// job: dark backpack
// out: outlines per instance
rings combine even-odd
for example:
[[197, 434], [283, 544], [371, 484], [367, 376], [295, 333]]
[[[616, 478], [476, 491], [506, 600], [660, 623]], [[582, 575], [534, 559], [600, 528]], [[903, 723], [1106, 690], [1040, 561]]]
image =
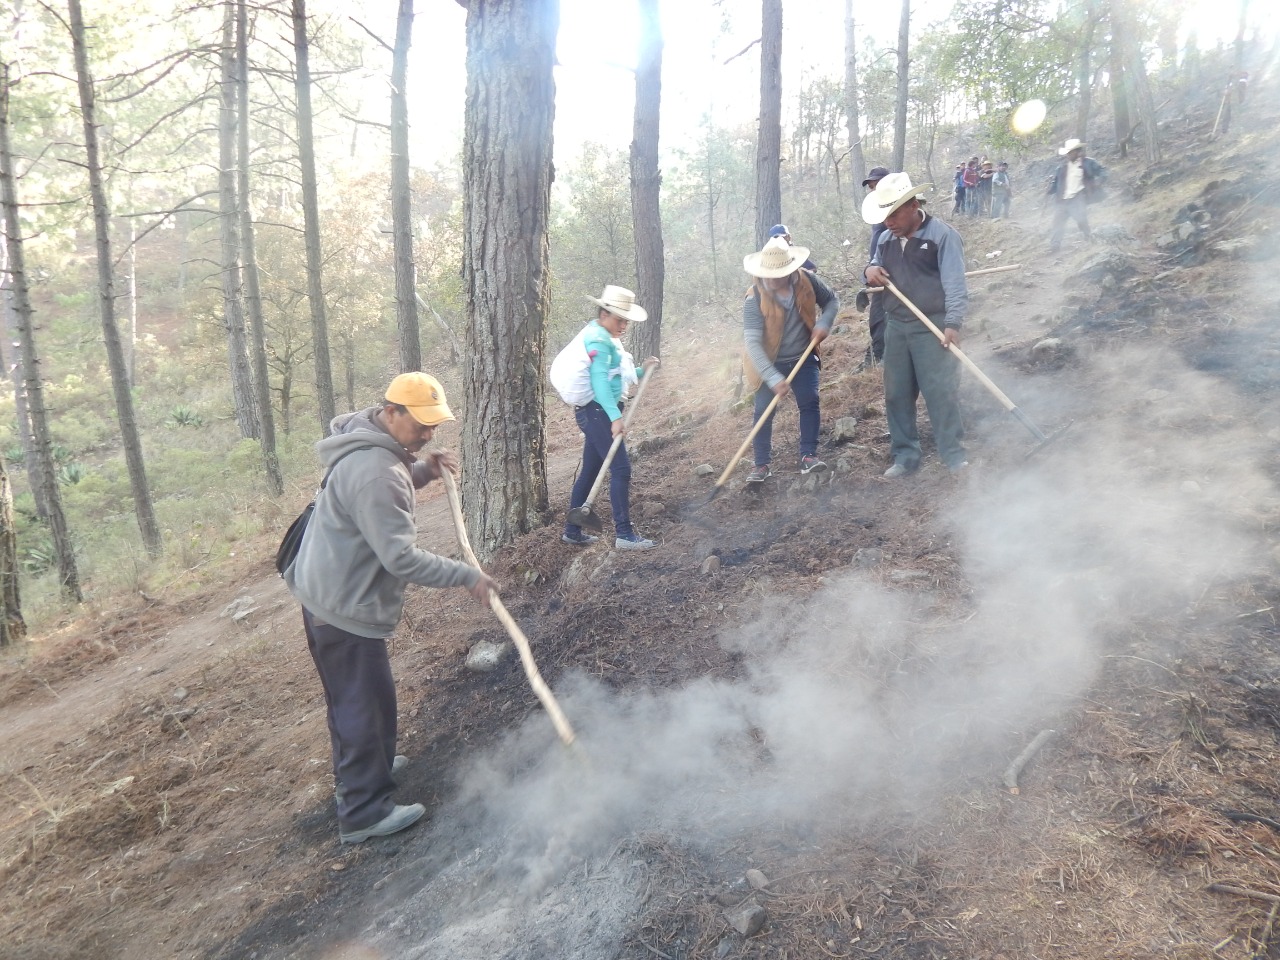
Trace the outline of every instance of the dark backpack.
[[[315, 509], [316, 499], [312, 500], [289, 526], [277, 550], [275, 564], [278, 574], [282, 576], [287, 568], [293, 563], [300, 549], [305, 533]], [[317, 495], [324, 490], [328, 480], [338, 463], [347, 456], [359, 450], [371, 449], [371, 445], [365, 445], [346, 451], [331, 464], [321, 481]]]

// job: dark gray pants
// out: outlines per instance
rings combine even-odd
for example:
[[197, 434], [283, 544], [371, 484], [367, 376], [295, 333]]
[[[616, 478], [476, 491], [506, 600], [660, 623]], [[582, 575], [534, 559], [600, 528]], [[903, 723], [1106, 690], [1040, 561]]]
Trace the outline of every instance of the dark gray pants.
[[308, 645], [324, 690], [331, 743], [334, 775], [342, 784], [337, 813], [341, 830], [348, 832], [365, 829], [390, 814], [394, 806], [391, 796], [395, 786], [391, 771], [394, 759], [397, 728], [396, 696], [385, 640], [361, 637], [321, 622], [304, 607], [303, 619]]
[[[890, 316], [886, 328], [883, 372], [887, 416], [894, 462], [913, 470], [920, 464], [921, 452], [917, 424], [917, 400], [923, 394], [940, 458], [947, 467], [955, 467], [967, 459], [962, 443], [963, 431], [959, 401], [959, 363], [955, 356], [942, 347], [937, 337], [922, 323], [916, 320], [903, 321]], [[934, 320], [941, 327], [942, 319]]]
[[1087, 201], [1083, 191], [1070, 199], [1055, 201], [1053, 219], [1049, 242], [1051, 250], [1057, 250], [1062, 243], [1068, 218], [1073, 219], [1086, 239], [1092, 238], [1088, 218]]

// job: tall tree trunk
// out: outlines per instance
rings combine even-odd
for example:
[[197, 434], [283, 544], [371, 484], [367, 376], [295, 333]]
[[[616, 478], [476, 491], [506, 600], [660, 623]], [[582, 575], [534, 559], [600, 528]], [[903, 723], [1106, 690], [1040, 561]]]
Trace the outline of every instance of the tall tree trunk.
[[782, 0], [762, 0], [762, 19], [760, 85], [760, 104], [756, 160], [756, 249], [762, 248], [767, 240], [770, 227], [782, 220], [780, 178], [782, 81], [781, 76], [782, 34]]
[[236, 194], [236, 117], [237, 87], [235, 56], [235, 35], [236, 9], [234, 3], [226, 2], [220, 54], [219, 173], [219, 218], [223, 320], [227, 336], [228, 360], [236, 420], [242, 438], [258, 438], [259, 430], [248, 351], [244, 315], [238, 205]]
[[1126, 59], [1127, 39], [1125, 35], [1126, 19], [1122, 8], [1123, 0], [1110, 0], [1109, 15], [1111, 30], [1111, 40], [1109, 52], [1110, 83], [1112, 92], [1114, 127], [1119, 157], [1127, 157], [1132, 126], [1130, 107], [1129, 87], [1126, 72]]
[[136, 383], [136, 352], [138, 317], [137, 264], [136, 237], [136, 222], [131, 216], [128, 220], [129, 233], [128, 319], [128, 330], [124, 339], [126, 376], [131, 387]]
[[15, 400], [15, 417], [29, 488], [33, 496], [37, 516], [43, 521], [48, 522], [49, 510], [45, 497], [45, 485], [42, 479], [41, 464], [32, 432], [26, 387], [25, 369], [23, 361], [21, 323], [17, 309], [12, 277], [9, 272], [8, 245], [3, 249], [4, 263], [3, 293], [4, 297], [4, 329], [10, 342], [15, 344], [13, 366], [7, 373], [12, 380]]
[[78, 603], [83, 600], [73, 548], [63, 511], [52, 453], [52, 445], [45, 404], [28, 287], [9, 132], [9, 67], [5, 63], [0, 69], [0, 203], [3, 213], [9, 292], [12, 301], [22, 361], [21, 365], [30, 418], [33, 447], [31, 458], [39, 464], [38, 479], [40, 486], [37, 502], [43, 501], [57, 559], [61, 589], [66, 597]]
[[711, 262], [713, 286], [713, 294], [716, 299], [720, 297], [718, 254], [715, 211], [718, 201], [718, 192], [714, 182], [712, 144], [713, 128], [708, 116], [705, 158], [705, 179], [710, 258]]
[[3, 461], [0, 456], [0, 647], [8, 646], [26, 635], [26, 625], [21, 610], [17, 556], [17, 543], [12, 490], [8, 474]]
[[248, 20], [246, 0], [236, 0], [236, 49], [238, 100], [237, 123], [237, 186], [240, 233], [243, 261], [244, 302], [249, 321], [249, 351], [252, 364], [253, 384], [259, 421], [259, 440], [268, 490], [272, 496], [281, 496], [284, 488], [278, 457], [265, 342], [266, 338], [251, 206], [250, 177], [248, 35]]
[[909, 50], [910, 0], [902, 0], [898, 40], [897, 61], [897, 81], [894, 143], [892, 159], [892, 171], [905, 171], [905, 161], [909, 91]]
[[559, 0], [471, 0], [467, 17], [467, 86], [464, 149], [464, 252], [462, 270], [468, 320], [462, 455], [464, 505], [473, 543], [487, 555], [538, 525], [548, 505], [544, 402], [544, 357], [550, 289], [548, 229], [555, 89], [553, 70], [559, 18]]
[[407, 73], [413, 21], [413, 0], [399, 0], [391, 82], [391, 203], [397, 326], [402, 371], [419, 371], [422, 365], [420, 328], [415, 296], [416, 270], [413, 251], [407, 94]]
[[1085, 21], [1080, 39], [1076, 65], [1078, 97], [1075, 131], [1076, 138], [1087, 141], [1088, 137], [1088, 121], [1091, 110], [1091, 98], [1093, 81], [1091, 56], [1098, 22], [1097, 0], [1085, 0], [1084, 9]]
[[851, 184], [861, 184], [867, 174], [867, 168], [860, 129], [860, 115], [856, 59], [855, 24], [853, 13], [853, 0], [845, 0], [845, 77], [844, 96], [851, 164]]
[[636, 75], [636, 93], [630, 161], [632, 211], [638, 299], [648, 312], [647, 322], [632, 325], [632, 341], [636, 357], [660, 356], [665, 270], [660, 204], [661, 175], [658, 156], [663, 42], [659, 13], [659, 0], [639, 0], [641, 23], [640, 52]]
[[295, 56], [295, 85], [297, 104], [297, 120], [302, 183], [305, 245], [307, 262], [307, 286], [312, 328], [316, 394], [322, 436], [328, 436], [336, 412], [326, 311], [322, 282], [322, 257], [318, 205], [318, 183], [316, 175], [308, 43], [306, 31], [307, 19], [305, 0], [293, 0], [292, 13]]
[[115, 312], [115, 289], [110, 237], [110, 217], [99, 154], [93, 81], [88, 62], [80, 0], [68, 0], [70, 22], [83, 124], [91, 201], [94, 215], [101, 319], [117, 415], [135, 510], [144, 546], [151, 557], [162, 553], [163, 543], [147, 482], [143, 455]]

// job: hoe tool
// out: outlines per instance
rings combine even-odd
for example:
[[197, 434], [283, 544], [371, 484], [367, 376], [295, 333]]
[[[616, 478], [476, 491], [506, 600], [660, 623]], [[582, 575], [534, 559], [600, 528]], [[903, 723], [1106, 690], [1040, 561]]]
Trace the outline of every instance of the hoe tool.
[[[573, 746], [576, 736], [553, 693], [541, 676], [526, 636], [505, 607], [496, 591], [490, 591], [489, 600], [491, 607], [506, 629], [519, 653], [522, 664], [533, 691], [546, 710], [557, 733], [566, 746]], [[467, 562], [478, 569], [482, 569], [469, 542], [456, 485], [451, 473], [446, 468], [441, 475], [445, 485], [459, 543]]]
[[[574, 526], [585, 527], [598, 532], [602, 529], [602, 523], [598, 515], [592, 510], [592, 505], [602, 486], [605, 477], [615, 456], [623, 441], [623, 435], [615, 437], [584, 503], [571, 509], [568, 514], [568, 522]], [[652, 370], [658, 366], [658, 361], [652, 358], [645, 361], [643, 367], [645, 374], [641, 377], [636, 395], [629, 404], [623, 419], [624, 427], [629, 426], [651, 377]]]
[[[763, 425], [772, 414], [781, 399], [781, 395], [775, 394], [763, 413], [756, 421], [746, 438], [732, 458], [703, 503], [709, 503], [717, 497], [740, 460]], [[819, 342], [812, 338], [808, 345], [783, 383], [789, 385], [796, 374], [804, 364]]]
[[[953, 344], [949, 349], [975, 376], [979, 381], [1031, 434], [1037, 442], [1031, 453], [1035, 453], [1056, 440], [1072, 426], [1071, 422], [1051, 436], [1047, 435], [993, 383], [959, 347]], [[890, 281], [886, 280], [884, 285], [885, 289], [894, 294], [940, 341], [945, 343], [945, 335], [929, 318]]]

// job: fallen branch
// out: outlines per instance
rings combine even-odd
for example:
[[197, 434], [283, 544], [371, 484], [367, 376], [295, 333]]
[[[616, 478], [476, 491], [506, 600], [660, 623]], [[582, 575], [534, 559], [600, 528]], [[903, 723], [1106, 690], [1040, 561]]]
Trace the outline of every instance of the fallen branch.
[[1040, 732], [1014, 760], [1005, 771], [1003, 777], [1004, 785], [1015, 795], [1019, 794], [1018, 778], [1023, 768], [1036, 754], [1040, 749], [1056, 732], [1050, 728]]
[[1250, 889], [1222, 883], [1212, 883], [1206, 889], [1210, 892], [1229, 894], [1272, 903], [1280, 903], [1280, 895]]
[[1267, 826], [1276, 831], [1280, 832], [1280, 822], [1267, 817], [1234, 810], [1223, 810], [1222, 813], [1227, 819], [1237, 822], [1249, 822], [1258, 823]]

